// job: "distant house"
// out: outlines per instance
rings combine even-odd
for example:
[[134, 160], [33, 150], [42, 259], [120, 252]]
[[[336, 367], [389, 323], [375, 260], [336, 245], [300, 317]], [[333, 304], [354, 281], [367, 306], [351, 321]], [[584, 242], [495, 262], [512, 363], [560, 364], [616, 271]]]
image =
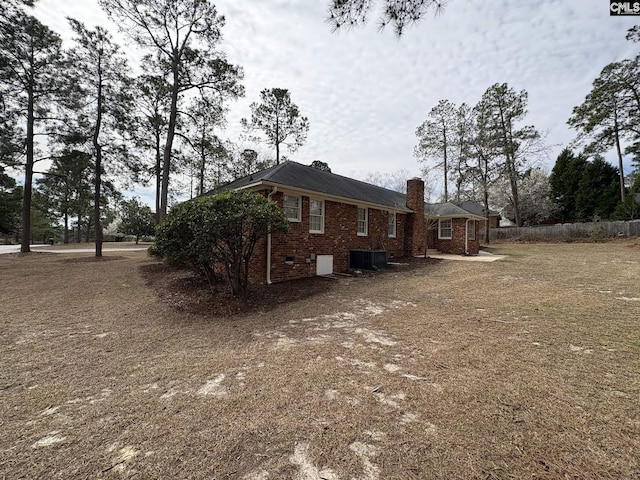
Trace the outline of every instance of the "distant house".
[[474, 255], [479, 253], [479, 226], [484, 218], [450, 202], [425, 205], [425, 216], [427, 220], [427, 245], [429, 249], [436, 249], [443, 253]]
[[[283, 209], [290, 223], [288, 234], [273, 233], [256, 246], [253, 263], [250, 268], [250, 281], [257, 283], [267, 283], [335, 272], [346, 272], [354, 262], [381, 254], [385, 258], [425, 255], [427, 238], [423, 180], [416, 178], [407, 181], [407, 195], [290, 161], [241, 178], [208, 193], [212, 194], [231, 189], [245, 189], [257, 192], [274, 201]], [[457, 217], [451, 226], [450, 243], [446, 245], [447, 251], [464, 254], [465, 238], [457, 239], [460, 234]], [[477, 244], [472, 239], [469, 253], [478, 253]], [[477, 219], [467, 211], [468, 218]]]

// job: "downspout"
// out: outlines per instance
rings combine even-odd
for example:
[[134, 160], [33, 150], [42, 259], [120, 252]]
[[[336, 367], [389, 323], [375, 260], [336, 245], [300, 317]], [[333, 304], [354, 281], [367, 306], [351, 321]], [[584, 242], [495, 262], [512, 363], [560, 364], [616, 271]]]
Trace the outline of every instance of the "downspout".
[[429, 220], [424, 216], [423, 216], [425, 227], [425, 239], [424, 237], [425, 243], [425, 250], [424, 257], [425, 259], [429, 257], [428, 255], [429, 243], [429, 235], [428, 231], [429, 227]]
[[468, 243], [469, 239], [468, 231], [469, 231], [468, 225], [470, 220], [468, 219], [467, 218], [465, 225], [465, 255], [469, 255]]
[[[267, 237], [266, 260], [266, 285], [272, 285], [271, 278], [271, 251], [272, 239], [270, 227], [269, 228]], [[270, 201], [273, 194], [277, 193], [277, 186], [273, 186], [271, 191], [266, 198]]]

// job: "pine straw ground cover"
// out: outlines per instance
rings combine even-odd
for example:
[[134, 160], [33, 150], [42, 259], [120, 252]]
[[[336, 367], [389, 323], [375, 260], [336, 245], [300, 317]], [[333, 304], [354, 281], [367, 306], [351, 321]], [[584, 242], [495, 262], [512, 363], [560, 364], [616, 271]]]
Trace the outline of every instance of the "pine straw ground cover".
[[319, 293], [284, 304], [281, 297], [296, 291], [296, 283], [288, 284], [271, 307], [228, 316], [208, 315], [203, 294], [194, 284], [192, 300], [183, 288], [178, 306], [172, 299], [176, 283], [143, 252], [114, 252], [97, 262], [78, 254], [0, 255], [0, 478], [273, 479], [578, 479], [640, 479], [640, 248], [636, 240], [597, 244], [502, 244], [496, 250], [510, 256], [494, 263], [443, 261], [378, 275], [318, 283]]

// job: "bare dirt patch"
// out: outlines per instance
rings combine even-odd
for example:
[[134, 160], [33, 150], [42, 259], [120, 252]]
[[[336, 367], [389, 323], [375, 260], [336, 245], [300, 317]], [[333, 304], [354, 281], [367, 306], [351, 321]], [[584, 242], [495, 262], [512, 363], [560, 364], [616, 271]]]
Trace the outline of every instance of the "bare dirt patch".
[[293, 302], [325, 292], [332, 288], [333, 280], [318, 277], [314, 277], [295, 282], [284, 282], [271, 285], [251, 285], [247, 295], [239, 296], [233, 296], [225, 284], [221, 283], [213, 290], [204, 279], [187, 270], [172, 268], [160, 263], [141, 266], [141, 273], [147, 285], [155, 291], [160, 301], [175, 309], [186, 312], [214, 317], [247, 314], [258, 311], [269, 311], [283, 304]]
[[495, 263], [437, 262], [402, 271], [326, 282], [324, 291], [241, 315], [214, 315], [206, 307], [180, 308], [160, 299], [169, 292], [199, 295], [193, 285], [169, 277], [164, 288], [150, 283], [146, 272], [159, 267], [142, 253], [128, 252], [121, 261], [63, 262], [57, 255], [0, 256], [0, 427], [0, 472], [7, 478], [49, 478], [342, 479], [560, 479], [637, 479], [640, 474], [640, 341], [640, 302], [618, 300], [640, 297], [638, 252], [623, 242], [599, 244], [500, 244], [500, 253], [518, 253]]
[[[310, 277], [293, 281], [281, 282], [270, 285], [250, 285], [247, 294], [240, 296], [233, 296], [225, 283], [221, 282], [212, 288], [204, 279], [185, 269], [175, 268], [157, 262], [141, 266], [141, 273], [148, 286], [155, 290], [160, 300], [171, 307], [189, 313], [216, 317], [223, 316], [244, 315], [256, 312], [266, 312], [283, 305], [325, 293], [334, 288], [339, 281], [346, 282], [389, 275], [424, 267], [442, 261], [428, 258], [403, 258], [397, 265], [385, 270], [360, 272], [357, 277], [332, 278], [318, 277]], [[124, 258], [122, 257], [101, 257], [106, 258]]]

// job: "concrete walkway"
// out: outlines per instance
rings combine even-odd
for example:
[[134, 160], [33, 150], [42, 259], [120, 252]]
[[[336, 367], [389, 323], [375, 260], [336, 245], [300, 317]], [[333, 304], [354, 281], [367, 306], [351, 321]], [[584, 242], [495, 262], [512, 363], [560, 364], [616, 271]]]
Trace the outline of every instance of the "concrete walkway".
[[[32, 251], [42, 253], [95, 253], [95, 248], [69, 249], [33, 249], [32, 247]], [[124, 248], [103, 248], [101, 252], [109, 252], [142, 251], [146, 251], [148, 247], [126, 247]]]
[[503, 259], [507, 257], [504, 255], [495, 255], [484, 251], [480, 251], [478, 255], [467, 256], [465, 255], [443, 254], [442, 253], [434, 254], [429, 254], [428, 257], [430, 258], [448, 260], [466, 261], [477, 262], [491, 262]]
[[[58, 254], [79, 253], [94, 253], [96, 248], [71, 248], [59, 249], [47, 248], [49, 245], [30, 245], [31, 252], [42, 253], [54, 253]], [[148, 246], [143, 246], [139, 247], [108, 248], [101, 249], [103, 253], [107, 252], [144, 251], [148, 249]], [[20, 245], [0, 245], [0, 254], [15, 253], [20, 252]]]
[[[0, 245], [0, 254], [16, 253], [20, 252], [21, 245]], [[36, 245], [33, 245], [29, 246], [33, 249], [34, 248], [46, 247], [48, 245], [44, 244], [40, 244]]]

